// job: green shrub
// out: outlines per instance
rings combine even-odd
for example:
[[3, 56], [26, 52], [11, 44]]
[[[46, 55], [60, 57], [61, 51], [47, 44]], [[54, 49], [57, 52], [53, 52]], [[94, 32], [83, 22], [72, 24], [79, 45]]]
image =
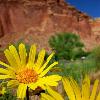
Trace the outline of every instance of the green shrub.
[[96, 66], [97, 70], [99, 69], [100, 71], [100, 46], [96, 47], [92, 50], [90, 55], [88, 57], [89, 59], [93, 59], [95, 63], [95, 68]]
[[14, 96], [9, 92], [5, 93], [4, 95], [0, 96], [0, 100], [17, 100], [16, 96]]
[[94, 63], [93, 59], [89, 59], [87, 58], [83, 60], [80, 59], [72, 61], [63, 60], [59, 60], [59, 65], [58, 65], [51, 70], [53, 72], [51, 73], [56, 73], [62, 76], [70, 76], [74, 78], [76, 80], [78, 81], [76, 82], [80, 82], [80, 81], [84, 76], [84, 75], [92, 73], [90, 72], [95, 72], [96, 68], [95, 67], [95, 61]]
[[80, 37], [78, 35], [70, 33], [61, 33], [59, 34], [58, 34], [54, 36], [52, 36], [49, 40], [49, 45], [51, 46], [52, 50], [54, 50], [56, 53], [56, 59], [60, 59], [73, 60], [78, 58], [82, 58], [81, 57], [86, 55], [86, 54], [83, 49], [84, 48], [84, 44], [80, 41]]
[[[0, 100], [17, 100], [17, 97], [13, 95], [12, 90], [7, 88], [7, 83], [5, 81], [1, 81], [3, 82], [0, 82], [0, 89], [4, 88], [5, 88], [5, 93], [4, 94], [0, 94]], [[1, 91], [2, 90], [0, 90], [0, 91]]]

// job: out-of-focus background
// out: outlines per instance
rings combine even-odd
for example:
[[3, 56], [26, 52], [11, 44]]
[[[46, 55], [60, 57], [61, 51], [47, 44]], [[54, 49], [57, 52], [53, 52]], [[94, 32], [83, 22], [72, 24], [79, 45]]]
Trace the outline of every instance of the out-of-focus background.
[[[14, 44], [17, 48], [19, 43], [24, 42], [26, 45], [28, 51], [30, 46], [30, 45], [34, 43], [37, 45], [38, 51], [42, 48], [46, 48], [46, 55], [45, 59], [48, 57], [51, 51], [55, 51], [56, 53], [54, 57], [51, 62], [58, 61], [59, 61], [59, 65], [52, 69], [51, 72], [61, 74], [59, 75], [66, 76], [73, 76], [79, 83], [82, 80], [85, 74], [90, 74], [92, 83], [94, 82], [95, 79], [100, 79], [100, 17], [100, 5], [100, 1], [98, 0], [86, 1], [88, 0], [34, 0], [0, 0], [0, 60], [6, 62], [5, 56], [4, 56], [3, 52], [9, 45]], [[62, 85], [59, 85], [60, 93], [61, 91]], [[99, 91], [100, 89], [100, 85], [98, 89]]]
[[[31, 44], [32, 42], [39, 44], [40, 47], [44, 47], [47, 49], [49, 49], [48, 44], [48, 38], [56, 33], [65, 32], [71, 32], [77, 34], [79, 34], [81, 38], [84, 42], [86, 46], [86, 49], [89, 50], [95, 46], [96, 45], [100, 44], [100, 33], [99, 35], [100, 29], [100, 21], [98, 14], [99, 16], [99, 9], [96, 8], [100, 7], [93, 2], [91, 3], [86, 2], [86, 0], [84, 1], [80, 1], [78, 0], [74, 2], [74, 0], [70, 0], [66, 1], [62, 0], [0, 0], [0, 47], [4, 48], [7, 45], [20, 39], [22, 39], [26, 42]], [[92, 12], [88, 10], [92, 8], [93, 6], [93, 13], [90, 13]], [[99, 18], [93, 18], [93, 16], [95, 16]], [[97, 4], [99, 4], [99, 1], [97, 0]], [[89, 3], [88, 8], [87, 5]], [[97, 15], [94, 14], [98, 13], [97, 14]]]

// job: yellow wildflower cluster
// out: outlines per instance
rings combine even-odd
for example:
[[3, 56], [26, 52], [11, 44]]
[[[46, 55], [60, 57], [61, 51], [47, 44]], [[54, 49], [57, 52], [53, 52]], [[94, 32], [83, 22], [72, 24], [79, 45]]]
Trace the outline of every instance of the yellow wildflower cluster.
[[1, 61], [0, 60], [0, 64], [6, 67], [7, 68], [0, 68], [0, 79], [9, 79], [8, 84], [7, 82], [7, 86], [11, 87], [18, 86], [17, 93], [17, 97], [20, 98], [25, 98], [26, 94], [27, 87], [28, 88], [29, 88], [33, 90], [34, 90], [38, 87], [40, 87], [44, 90], [45, 90], [47, 86], [56, 86], [58, 85], [58, 81], [61, 80], [61, 76], [57, 75], [50, 75], [48, 76], [47, 74], [49, 70], [53, 67], [59, 63], [57, 62], [55, 62], [51, 64], [51, 65], [47, 67], [48, 64], [54, 54], [53, 52], [47, 59], [45, 63], [44, 64], [45, 50], [43, 49], [39, 52], [37, 60], [35, 60], [36, 56], [36, 45], [33, 45], [31, 46], [29, 54], [27, 54], [26, 50], [25, 45], [21, 43], [19, 46], [18, 52], [14, 45], [9, 46], [9, 49], [6, 49], [4, 52], [7, 59], [10, 65], [7, 64]]

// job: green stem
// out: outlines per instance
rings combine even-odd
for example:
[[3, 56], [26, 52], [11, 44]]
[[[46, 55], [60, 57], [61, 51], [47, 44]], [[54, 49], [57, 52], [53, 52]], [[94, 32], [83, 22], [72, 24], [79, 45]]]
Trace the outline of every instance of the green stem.
[[28, 88], [27, 86], [26, 95], [26, 99], [29, 100], [29, 93]]

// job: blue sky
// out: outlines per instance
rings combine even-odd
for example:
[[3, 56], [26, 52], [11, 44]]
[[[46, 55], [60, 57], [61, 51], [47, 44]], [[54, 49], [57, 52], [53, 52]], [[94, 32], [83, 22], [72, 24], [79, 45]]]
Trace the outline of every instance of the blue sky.
[[64, 0], [68, 2], [69, 2], [69, 3], [77, 8], [82, 11], [87, 13], [89, 15], [93, 17], [100, 17], [100, 0]]

